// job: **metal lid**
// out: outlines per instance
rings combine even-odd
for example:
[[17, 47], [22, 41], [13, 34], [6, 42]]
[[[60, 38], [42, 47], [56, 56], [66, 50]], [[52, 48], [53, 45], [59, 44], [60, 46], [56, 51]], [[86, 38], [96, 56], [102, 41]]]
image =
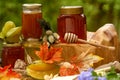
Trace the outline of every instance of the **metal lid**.
[[62, 6], [60, 9], [60, 14], [82, 14], [83, 12], [83, 7], [81, 6]]
[[43, 5], [35, 3], [33, 4], [25, 4], [21, 5], [23, 6], [24, 9], [24, 7], [34, 9], [35, 8], [39, 8]]
[[21, 5], [23, 6], [23, 11], [28, 11], [26, 12], [33, 11], [40, 11], [41, 13], [41, 9], [42, 5], [40, 4], [35, 3], [33, 4], [25, 4]]

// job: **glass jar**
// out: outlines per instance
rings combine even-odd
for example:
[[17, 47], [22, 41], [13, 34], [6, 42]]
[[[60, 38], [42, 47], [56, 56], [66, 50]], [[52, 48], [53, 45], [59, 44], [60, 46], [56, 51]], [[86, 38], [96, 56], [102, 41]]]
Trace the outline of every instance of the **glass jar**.
[[57, 24], [58, 28], [57, 26], [58, 30], [58, 33], [60, 36], [61, 41], [64, 42], [66, 42], [64, 40], [64, 36], [66, 32], [70, 32], [75, 34], [79, 36], [77, 37], [85, 40], [86, 40], [86, 18], [84, 14], [83, 13], [83, 7], [81, 6], [64, 6], [60, 8], [60, 15], [57, 20]]
[[42, 19], [42, 17], [41, 4], [23, 4], [22, 20], [22, 31], [23, 37], [25, 40], [29, 38], [38, 38], [39, 39], [42, 34], [42, 30], [40, 26], [40, 22], [39, 24], [40, 19]]
[[32, 60], [33, 61], [40, 59], [39, 58], [35, 53], [35, 51], [39, 51], [40, 50], [40, 46], [41, 44], [39, 40], [40, 39], [28, 38], [30, 39], [26, 39], [28, 40], [23, 43], [26, 55], [25, 57], [26, 61], [27, 62], [28, 62], [27, 57], [28, 55]]
[[2, 62], [1, 66], [2, 64], [2, 66], [6, 66], [11, 64], [11, 67], [14, 67], [15, 61], [18, 59], [24, 60], [24, 49], [21, 44], [17, 43], [13, 44], [4, 44], [3, 47], [1, 56]]

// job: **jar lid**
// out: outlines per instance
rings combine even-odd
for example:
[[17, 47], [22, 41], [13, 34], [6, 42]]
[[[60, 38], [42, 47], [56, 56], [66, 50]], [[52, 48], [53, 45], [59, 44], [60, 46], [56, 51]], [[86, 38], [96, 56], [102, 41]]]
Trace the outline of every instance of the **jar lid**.
[[33, 4], [23, 4], [23, 9], [24, 7], [33, 9], [35, 8], [38, 8], [42, 6], [42, 4], [39, 4], [35, 3]]
[[3, 47], [12, 47], [21, 46], [21, 44], [19, 43], [15, 43], [13, 44], [3, 44]]
[[83, 12], [83, 7], [81, 6], [62, 6], [60, 9], [60, 13], [63, 14], [82, 14]]
[[24, 10], [27, 11], [39, 11], [37, 10], [41, 11], [42, 4], [39, 4], [36, 3], [32, 4], [25, 4], [21, 5], [23, 6], [23, 12]]

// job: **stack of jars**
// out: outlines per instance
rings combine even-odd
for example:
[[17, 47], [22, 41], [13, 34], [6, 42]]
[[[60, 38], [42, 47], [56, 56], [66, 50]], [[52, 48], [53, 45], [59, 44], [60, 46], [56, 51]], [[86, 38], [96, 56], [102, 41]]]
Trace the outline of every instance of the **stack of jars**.
[[[30, 55], [32, 58], [33, 59], [35, 57], [34, 50], [39, 49], [40, 44], [39, 40], [42, 35], [42, 29], [40, 25], [40, 23], [39, 21], [43, 18], [42, 15], [42, 11], [41, 9], [42, 5], [40, 4], [23, 4], [22, 19], [22, 32], [24, 43], [25, 50], [29, 56]], [[70, 32], [75, 34], [78, 35], [78, 38], [85, 39], [86, 39], [86, 18], [83, 12], [83, 7], [81, 6], [62, 6], [60, 9], [60, 14], [57, 20], [57, 27], [58, 31], [57, 29], [59, 36], [60, 34], [60, 39], [62, 43], [66, 42], [64, 40], [64, 35], [66, 32]], [[19, 58], [23, 59], [24, 57], [23, 48], [19, 45], [13, 45], [12, 48], [9, 44], [9, 46], [5, 46], [3, 50], [3, 54], [4, 54], [2, 58], [3, 66], [10, 64], [14, 65], [15, 60]], [[6, 61], [7, 58], [9, 58], [9, 61]]]

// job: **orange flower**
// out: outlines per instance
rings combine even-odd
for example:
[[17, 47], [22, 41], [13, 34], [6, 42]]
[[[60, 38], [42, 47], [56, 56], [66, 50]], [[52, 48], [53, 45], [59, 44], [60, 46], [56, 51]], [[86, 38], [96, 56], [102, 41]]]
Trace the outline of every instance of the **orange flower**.
[[21, 77], [20, 74], [19, 74], [14, 71], [11, 70], [13, 69], [9, 69], [6, 75], [7, 77], [12, 78], [20, 78]]
[[40, 46], [40, 51], [36, 51], [35, 53], [43, 62], [47, 63], [51, 63], [58, 62], [62, 60], [61, 56], [62, 50], [62, 48], [56, 48], [50, 47], [50, 50], [48, 47], [47, 43], [42, 43], [44, 44]]
[[0, 77], [1, 77], [7, 74], [8, 69], [12, 66], [10, 65], [4, 67], [0, 67]]
[[0, 80], [10, 80], [15, 79], [20, 80], [21, 77], [22, 76], [14, 71], [11, 70], [13, 69], [8, 69], [12, 66], [10, 65], [6, 66], [2, 68], [1, 66], [0, 68]]

